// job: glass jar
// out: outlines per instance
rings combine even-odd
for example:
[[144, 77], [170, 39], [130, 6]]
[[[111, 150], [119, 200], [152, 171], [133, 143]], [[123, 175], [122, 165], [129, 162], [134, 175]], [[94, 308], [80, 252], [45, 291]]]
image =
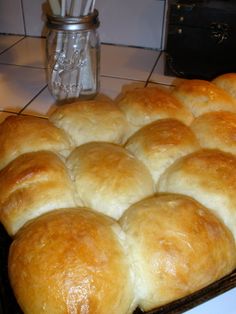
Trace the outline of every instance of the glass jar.
[[83, 98], [81, 99], [91, 99], [95, 97], [99, 90], [100, 60], [100, 42], [97, 30], [99, 24], [98, 15], [98, 11], [94, 9], [94, 12], [86, 16], [74, 17], [48, 16], [47, 25], [49, 30], [46, 41], [47, 69], [47, 78], [49, 90], [56, 100], [62, 101], [63, 100]]

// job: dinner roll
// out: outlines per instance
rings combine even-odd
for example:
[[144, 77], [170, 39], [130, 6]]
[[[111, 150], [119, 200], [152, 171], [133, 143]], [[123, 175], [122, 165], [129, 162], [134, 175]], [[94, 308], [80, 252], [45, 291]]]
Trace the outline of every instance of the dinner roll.
[[190, 128], [179, 121], [174, 119], [161, 119], [153, 122], [142, 128], [129, 138], [125, 147], [144, 163], [150, 171], [155, 182], [157, 182], [160, 176], [165, 170], [170, 165], [177, 159], [200, 148], [197, 140]]
[[83, 208], [76, 208], [51, 212], [37, 218], [20, 231], [10, 248], [9, 261], [9, 273], [10, 281], [19, 304], [25, 314], [62, 314], [66, 313], [109, 314], [114, 313], [125, 314], [132, 313], [134, 299], [131, 273], [125, 251], [121, 243], [123, 235], [119, 226], [111, 219], [102, 215]]
[[145, 165], [138, 160], [130, 153], [121, 146], [114, 144], [102, 142], [92, 142], [80, 146], [74, 150], [68, 158], [67, 165], [71, 172], [76, 188], [78, 198], [82, 200], [83, 205], [108, 215], [116, 219], [120, 217], [126, 208], [132, 204], [154, 193], [154, 184], [151, 175]]
[[119, 109], [114, 102], [106, 100], [92, 100], [90, 101], [80, 101], [62, 106], [58, 107], [51, 115], [49, 118], [57, 127], [64, 129], [66, 133], [70, 136], [76, 146], [92, 141], [105, 141], [119, 144], [123, 142], [128, 128], [128, 124], [123, 113]]
[[204, 149], [183, 157], [179, 159], [162, 174], [158, 183], [157, 190], [163, 192], [167, 192], [180, 193], [191, 196], [208, 208], [214, 211], [225, 223], [232, 232], [236, 238], [236, 158], [234, 155], [218, 150]]
[[74, 197], [74, 187], [64, 163], [60, 160], [58, 156], [51, 152], [45, 151], [40, 152], [26, 153], [18, 157], [7, 166], [0, 171], [0, 185], [1, 189], [0, 198], [0, 220], [9, 234], [13, 235], [30, 219], [37, 217], [46, 212], [59, 208], [75, 206]]
[[194, 132], [200, 143], [202, 147], [209, 148], [214, 148], [229, 152], [236, 154], [236, 113], [222, 111], [220, 112], [210, 112], [202, 115], [196, 118], [193, 122], [191, 126], [192, 131]]
[[71, 149], [71, 145], [69, 139], [62, 129], [61, 130], [56, 127], [47, 120], [38, 117], [28, 116], [8, 116], [0, 125], [0, 170], [4, 167], [10, 162], [20, 155], [25, 153], [38, 151], [43, 150], [49, 150], [60, 154], [66, 156], [70, 153]]
[[167, 91], [161, 89], [157, 87], [150, 87], [140, 88], [140, 87], [133, 90], [126, 91], [119, 101], [118, 104], [119, 106], [126, 116], [131, 128], [130, 135], [135, 132], [142, 127], [156, 120], [167, 118], [174, 118], [179, 120], [186, 124], [190, 124], [193, 118], [191, 113], [175, 98]]
[[212, 83], [213, 83], [219, 87], [223, 89], [233, 97], [236, 99], [236, 73], [228, 73], [220, 75], [213, 80], [212, 79]]
[[236, 249], [234, 240], [232, 234], [224, 224], [214, 215], [207, 209], [192, 199], [185, 196], [177, 195], [159, 195], [139, 202], [130, 207], [123, 215], [120, 222], [123, 229], [127, 237], [127, 242], [133, 263], [135, 274], [135, 291], [139, 305], [145, 312], [192, 293], [204, 287], [231, 272], [236, 266]]
[[185, 80], [174, 88], [171, 94], [176, 97], [180, 101], [192, 112], [195, 117], [208, 112], [213, 111], [219, 111], [223, 110], [225, 111], [236, 112], [236, 100], [231, 96], [223, 90], [212, 83], [204, 80], [192, 79], [194, 80]]

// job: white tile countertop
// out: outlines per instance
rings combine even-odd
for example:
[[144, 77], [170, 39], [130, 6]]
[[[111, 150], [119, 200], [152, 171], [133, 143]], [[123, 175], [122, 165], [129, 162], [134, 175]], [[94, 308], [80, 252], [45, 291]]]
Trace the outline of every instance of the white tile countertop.
[[[1, 112], [0, 119], [6, 115], [4, 112], [19, 114], [35, 115], [46, 117], [55, 105], [55, 101], [49, 93], [47, 86], [45, 70], [45, 39], [40, 38], [0, 35], [0, 110]], [[149, 84], [160, 84], [168, 87], [172, 85], [175, 78], [170, 77], [166, 77], [162, 74], [164, 68], [163, 57], [159, 51], [139, 48], [133, 48], [122, 46], [106, 45], [102, 45], [101, 52], [101, 93], [106, 95], [113, 99], [117, 97], [123, 89], [135, 86], [145, 86]]]
[[[35, 115], [46, 118], [49, 113], [55, 108], [55, 101], [49, 93], [47, 86], [45, 70], [45, 39], [19, 36], [14, 36], [0, 35], [0, 122], [7, 116], [13, 114]], [[147, 86], [153, 84], [164, 86], [168, 88], [175, 84], [176, 78], [164, 75], [164, 53], [159, 51], [121, 46], [107, 45], [102, 45], [101, 58], [101, 93], [107, 95], [114, 100], [124, 89], [136, 86]], [[235, 288], [185, 313], [192, 314], [220, 314], [224, 313], [231, 314], [236, 314], [236, 288]]]

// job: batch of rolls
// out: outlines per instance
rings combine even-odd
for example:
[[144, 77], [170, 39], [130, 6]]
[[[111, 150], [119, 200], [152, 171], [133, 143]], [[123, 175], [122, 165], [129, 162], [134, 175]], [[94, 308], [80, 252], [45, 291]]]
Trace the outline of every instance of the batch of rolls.
[[20, 115], [7, 117], [0, 125], [0, 220], [12, 239], [8, 262], [9, 279], [17, 301], [25, 314], [125, 314], [132, 313], [137, 307], [146, 312], [190, 294], [231, 273], [236, 266], [236, 74], [230, 73], [218, 77], [211, 82], [200, 80], [182, 80], [171, 91], [156, 87], [136, 88], [125, 93], [117, 101], [97, 99], [58, 106], [48, 119]]

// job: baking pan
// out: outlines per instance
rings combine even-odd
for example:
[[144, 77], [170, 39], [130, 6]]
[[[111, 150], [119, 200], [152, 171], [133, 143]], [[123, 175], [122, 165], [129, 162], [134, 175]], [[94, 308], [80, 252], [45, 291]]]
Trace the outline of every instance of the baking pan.
[[[192, 294], [163, 306], [148, 312], [148, 314], [178, 314], [188, 310], [223, 293], [235, 287], [236, 287], [236, 269], [235, 271], [210, 285]], [[7, 268], [7, 262], [9, 247], [11, 242], [11, 238], [7, 234], [2, 225], [0, 223], [0, 314], [23, 314], [15, 299], [9, 282]], [[139, 309], [137, 309], [134, 314], [139, 314], [144, 313]]]

